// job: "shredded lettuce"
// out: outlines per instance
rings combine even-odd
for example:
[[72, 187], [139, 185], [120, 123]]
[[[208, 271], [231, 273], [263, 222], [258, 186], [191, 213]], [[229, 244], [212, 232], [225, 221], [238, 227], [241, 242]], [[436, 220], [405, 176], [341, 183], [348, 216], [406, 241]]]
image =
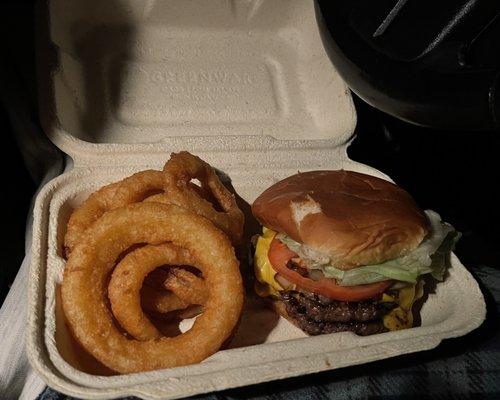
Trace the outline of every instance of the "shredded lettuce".
[[411, 283], [415, 283], [420, 275], [431, 273], [436, 280], [442, 280], [449, 261], [449, 255], [461, 235], [450, 225], [442, 222], [440, 217], [435, 211], [427, 210], [425, 211], [430, 223], [430, 233], [415, 250], [402, 257], [384, 262], [380, 264], [363, 266], [347, 271], [343, 271], [331, 265], [329, 257], [317, 254], [308, 254], [312, 250], [284, 235], [280, 235], [279, 239], [306, 261], [309, 269], [321, 269], [326, 277], [336, 279], [340, 285], [349, 286], [378, 282], [391, 279]]

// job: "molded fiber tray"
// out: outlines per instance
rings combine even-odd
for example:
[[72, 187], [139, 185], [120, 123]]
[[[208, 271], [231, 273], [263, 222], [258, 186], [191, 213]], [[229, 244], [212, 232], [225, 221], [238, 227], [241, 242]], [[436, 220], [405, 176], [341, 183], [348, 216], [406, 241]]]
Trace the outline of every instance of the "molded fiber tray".
[[226, 175], [242, 199], [247, 216], [247, 237], [258, 229], [249, 213], [249, 205], [264, 189], [280, 179], [300, 171], [341, 168], [363, 172], [389, 179], [378, 171], [347, 159], [346, 149], [355, 127], [356, 116], [348, 89], [333, 68], [321, 44], [312, 0], [70, 0], [39, 2], [38, 53], [40, 112], [44, 130], [51, 140], [74, 160], [74, 168], [47, 184], [37, 197], [34, 213], [32, 260], [29, 287], [28, 355], [31, 363], [49, 386], [70, 395], [83, 398], [113, 398], [132, 395], [154, 400], [180, 397], [354, 365], [432, 348], [444, 339], [463, 335], [479, 326], [485, 317], [484, 300], [476, 282], [454, 255], [448, 277], [429, 296], [421, 311], [421, 327], [366, 337], [345, 333], [308, 337], [249, 295], [240, 327], [230, 347], [196, 365], [122, 376], [100, 376], [85, 367], [66, 331], [58, 308], [57, 293], [65, 263], [61, 256], [62, 240], [70, 213], [92, 190], [142, 169], [161, 167], [172, 151], [187, 150], [203, 158]]

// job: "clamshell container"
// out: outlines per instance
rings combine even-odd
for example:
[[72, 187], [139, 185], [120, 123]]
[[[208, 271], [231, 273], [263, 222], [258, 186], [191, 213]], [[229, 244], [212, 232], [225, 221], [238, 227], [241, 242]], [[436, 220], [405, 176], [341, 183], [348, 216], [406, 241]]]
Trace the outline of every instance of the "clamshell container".
[[[172, 151], [187, 150], [198, 155], [228, 176], [236, 192], [249, 205], [266, 187], [298, 171], [345, 168], [391, 179], [376, 170], [348, 159], [345, 152], [356, 125], [356, 116], [349, 90], [336, 72], [322, 47], [313, 0], [53, 0], [39, 3], [38, 52], [40, 113], [44, 130], [54, 144], [71, 157], [75, 167], [47, 184], [38, 196], [35, 207], [31, 272], [29, 286], [28, 356], [33, 366], [48, 385], [71, 396], [89, 399], [113, 398], [132, 395], [148, 399], [170, 399], [354, 365], [436, 347], [444, 339], [463, 335], [479, 326], [485, 317], [485, 303], [476, 282], [454, 255], [446, 281], [438, 284], [421, 309], [421, 325], [411, 329], [365, 337], [344, 333], [309, 337], [250, 297], [239, 329], [230, 347], [195, 365], [136, 374], [109, 376], [89, 367], [69, 338], [59, 309], [58, 290], [66, 260], [62, 256], [62, 240], [70, 213], [94, 189], [145, 168], [160, 169]], [[247, 205], [247, 236], [257, 230]]]

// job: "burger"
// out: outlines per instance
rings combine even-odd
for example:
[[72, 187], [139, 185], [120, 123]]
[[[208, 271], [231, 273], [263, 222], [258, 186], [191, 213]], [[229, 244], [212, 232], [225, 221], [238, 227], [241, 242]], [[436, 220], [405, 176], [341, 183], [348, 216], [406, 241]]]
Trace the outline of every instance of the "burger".
[[459, 235], [451, 225], [442, 222], [438, 214], [430, 210], [422, 211], [407, 192], [390, 182], [368, 175], [350, 171], [339, 170], [298, 173], [275, 184], [263, 192], [252, 204], [252, 213], [263, 226], [262, 234], [254, 238], [255, 253], [253, 259], [256, 281], [255, 287], [258, 295], [269, 299], [276, 311], [310, 335], [349, 331], [362, 335], [367, 335], [412, 327], [414, 322], [412, 311], [415, 302], [423, 296], [423, 278], [427, 275], [439, 280], [443, 279], [450, 254]]

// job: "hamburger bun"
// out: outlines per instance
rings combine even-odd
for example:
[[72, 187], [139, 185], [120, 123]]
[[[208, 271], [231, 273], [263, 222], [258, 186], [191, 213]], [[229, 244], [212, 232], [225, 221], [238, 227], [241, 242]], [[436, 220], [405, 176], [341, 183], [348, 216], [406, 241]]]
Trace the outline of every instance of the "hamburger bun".
[[407, 192], [392, 183], [376, 177], [351, 171], [340, 170], [338, 171], [315, 171], [296, 174], [276, 183], [261, 194], [252, 205], [252, 212], [261, 224], [275, 231], [286, 234], [296, 241], [329, 256], [336, 267], [346, 270], [362, 265], [378, 264], [390, 259], [398, 258], [415, 249], [428, 233], [428, 220]]

